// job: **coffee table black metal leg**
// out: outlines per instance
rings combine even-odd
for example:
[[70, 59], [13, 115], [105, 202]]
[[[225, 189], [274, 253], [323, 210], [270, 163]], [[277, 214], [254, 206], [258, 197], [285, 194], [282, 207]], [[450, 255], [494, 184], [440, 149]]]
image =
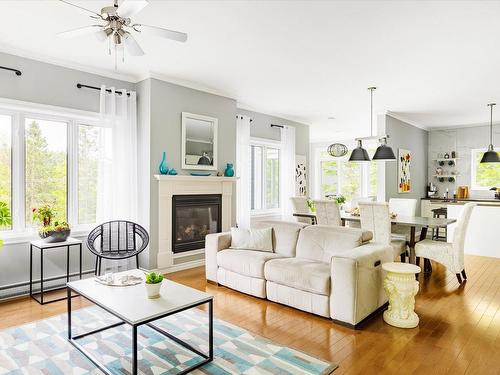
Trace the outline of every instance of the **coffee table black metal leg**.
[[79, 247], [79, 278], [82, 279], [82, 245], [80, 242]]
[[70, 251], [70, 245], [66, 246], [67, 260], [66, 264], [67, 268], [66, 279], [68, 283], [69, 281], [70, 272], [69, 265], [70, 259], [70, 254], [69, 249]]
[[212, 361], [213, 359], [213, 300], [210, 300], [209, 303], [209, 360]]
[[71, 325], [71, 289], [69, 288], [67, 288], [67, 310], [68, 328], [68, 340], [72, 341], [71, 340], [72, 338]]
[[137, 375], [137, 326], [133, 324], [132, 329], [132, 373], [133, 375]]

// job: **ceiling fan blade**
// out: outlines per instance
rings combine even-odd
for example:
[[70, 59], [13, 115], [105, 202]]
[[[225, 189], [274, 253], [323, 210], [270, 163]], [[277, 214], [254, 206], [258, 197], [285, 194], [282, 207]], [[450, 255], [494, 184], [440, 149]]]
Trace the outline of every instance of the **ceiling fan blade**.
[[186, 42], [188, 37], [186, 33], [170, 30], [163, 28], [154, 26], [139, 24], [132, 25], [135, 30], [143, 33], [148, 35], [152, 35], [169, 39], [181, 42]]
[[91, 13], [99, 17], [99, 19], [103, 19], [102, 18], [100, 14], [96, 12], [78, 5], [77, 5], [65, 0], [58, 0], [61, 2], [72, 6], [80, 9]]
[[71, 38], [85, 35], [89, 35], [89, 34], [102, 32], [102, 30], [103, 26], [99, 25], [90, 25], [92, 26], [87, 26], [74, 29], [58, 33], [57, 35], [64, 38]]
[[146, 0], [124, 0], [124, 2], [118, 7], [117, 12], [118, 15], [123, 18], [130, 18], [132, 17], [141, 11], [144, 7], [148, 5], [148, 1]]
[[126, 48], [129, 54], [133, 56], [141, 56], [145, 54], [144, 52], [138, 43], [133, 36], [129, 34], [125, 39], [124, 42]]

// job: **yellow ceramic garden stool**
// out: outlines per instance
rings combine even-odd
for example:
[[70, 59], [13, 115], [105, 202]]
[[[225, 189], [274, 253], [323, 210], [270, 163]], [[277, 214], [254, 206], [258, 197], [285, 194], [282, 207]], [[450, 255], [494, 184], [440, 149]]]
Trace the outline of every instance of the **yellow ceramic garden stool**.
[[389, 299], [389, 307], [383, 314], [383, 318], [385, 322], [393, 326], [401, 328], [413, 328], [417, 326], [419, 322], [419, 316], [414, 312], [415, 300], [415, 296], [419, 289], [419, 283], [415, 279], [415, 274], [422, 272], [420, 268], [414, 264], [390, 262], [392, 263], [384, 263], [382, 266], [387, 273], [384, 283], [384, 287]]

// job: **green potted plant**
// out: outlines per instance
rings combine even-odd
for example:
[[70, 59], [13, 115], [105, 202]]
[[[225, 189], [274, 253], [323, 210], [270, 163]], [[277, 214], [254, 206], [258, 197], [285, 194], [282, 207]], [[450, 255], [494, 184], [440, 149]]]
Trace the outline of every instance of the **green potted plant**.
[[40, 223], [41, 225], [38, 232], [39, 236], [47, 242], [53, 243], [56, 242], [64, 242], [69, 236], [71, 232], [70, 226], [67, 222], [63, 221], [52, 221], [56, 215], [55, 211], [54, 211], [50, 205], [44, 205], [40, 207], [32, 209], [33, 220]]
[[338, 205], [342, 207], [342, 206], [346, 201], [346, 200], [345, 196], [341, 195], [336, 195], [334, 198], [334, 199]]
[[146, 291], [149, 299], [159, 298], [160, 296], [160, 290], [162, 282], [164, 278], [162, 274], [158, 274], [154, 272], [151, 272], [146, 274], [146, 283], [145, 281]]
[[[0, 227], [10, 226], [12, 222], [11, 213], [7, 203], [0, 201]], [[3, 246], [3, 239], [0, 239], [0, 250]]]

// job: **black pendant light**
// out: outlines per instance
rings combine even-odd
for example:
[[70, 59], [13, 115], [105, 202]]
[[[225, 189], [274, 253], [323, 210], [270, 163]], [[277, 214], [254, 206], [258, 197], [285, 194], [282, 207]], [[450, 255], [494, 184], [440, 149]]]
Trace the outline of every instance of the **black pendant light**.
[[377, 148], [372, 160], [383, 161], [392, 161], [396, 160], [395, 154], [394, 153], [391, 147], [387, 145], [387, 139], [388, 138], [384, 137], [380, 139], [381, 145]]
[[[357, 138], [357, 146], [352, 152], [349, 161], [354, 162], [369, 162], [370, 160], [368, 153], [362, 146], [362, 140]], [[377, 87], [369, 87], [368, 89], [370, 92], [370, 115], [371, 133], [371, 137], [373, 134], [373, 92]]]
[[494, 150], [492, 139], [493, 131], [492, 116], [493, 106], [497, 104], [495, 103], [491, 103], [487, 105], [490, 107], [490, 143], [488, 147], [488, 151], [484, 153], [480, 163], [496, 163], [500, 162], [500, 158], [498, 153]]

